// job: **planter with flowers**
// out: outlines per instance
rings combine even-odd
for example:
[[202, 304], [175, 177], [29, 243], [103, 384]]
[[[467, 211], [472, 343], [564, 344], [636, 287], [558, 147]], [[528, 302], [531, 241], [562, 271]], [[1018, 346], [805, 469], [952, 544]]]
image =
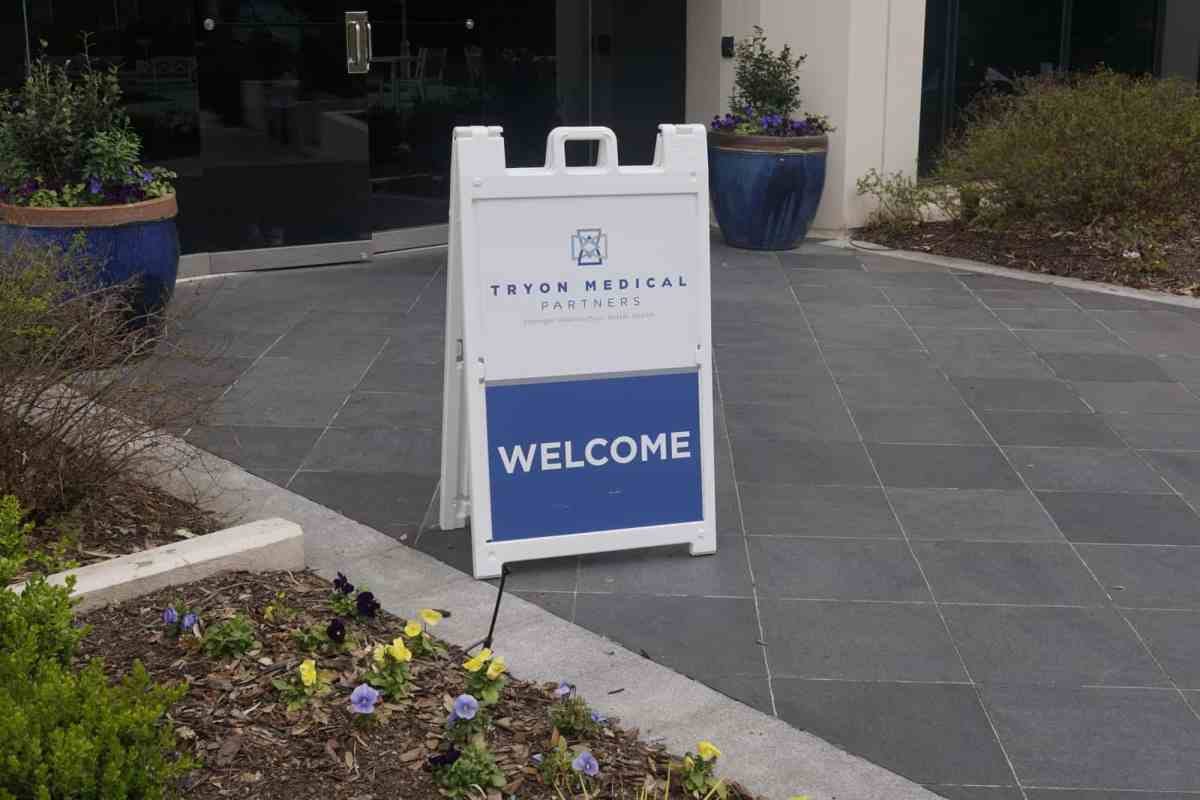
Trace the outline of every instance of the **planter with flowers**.
[[710, 192], [715, 215], [725, 241], [735, 247], [760, 250], [792, 249], [804, 238], [814, 218], [824, 186], [829, 132], [834, 130], [825, 116], [799, 112], [800, 104], [798, 71], [806, 56], [794, 56], [786, 45], [777, 53], [768, 48], [763, 30], [756, 27], [754, 35], [738, 43], [735, 84], [729, 114], [713, 118], [709, 147]]
[[21, 239], [69, 248], [81, 247], [91, 263], [99, 264], [95, 280], [98, 288], [129, 283], [133, 291], [132, 308], [141, 318], [164, 309], [172, 294], [178, 269], [179, 245], [174, 219], [178, 210], [172, 182], [177, 175], [163, 168], [147, 168], [140, 163], [141, 143], [124, 110], [116, 71], [94, 69], [85, 53], [79, 64], [54, 65], [43, 60], [34, 63], [23, 86], [13, 92], [0, 92], [0, 248], [11, 247]]

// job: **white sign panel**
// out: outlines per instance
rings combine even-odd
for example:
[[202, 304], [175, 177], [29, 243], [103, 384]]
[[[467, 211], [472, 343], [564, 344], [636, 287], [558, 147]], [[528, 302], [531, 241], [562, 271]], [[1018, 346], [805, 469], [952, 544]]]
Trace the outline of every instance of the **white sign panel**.
[[[440, 521], [443, 530], [471, 523], [476, 577], [496, 577], [505, 562], [687, 542], [693, 555], [715, 552], [707, 158], [704, 126], [662, 125], [652, 166], [619, 166], [616, 136], [607, 128], [558, 128], [549, 135], [545, 168], [507, 168], [500, 128], [459, 128], [454, 131]], [[596, 141], [599, 157], [595, 167], [566, 167], [565, 145], [568, 140]]]

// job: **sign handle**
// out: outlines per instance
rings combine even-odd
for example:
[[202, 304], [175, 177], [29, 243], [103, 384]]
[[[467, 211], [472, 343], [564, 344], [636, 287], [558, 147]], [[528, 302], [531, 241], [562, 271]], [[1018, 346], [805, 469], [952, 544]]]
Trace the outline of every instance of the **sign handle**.
[[[599, 126], [589, 127], [559, 127], [552, 130], [548, 136], [547, 167], [559, 175], [573, 172], [593, 174], [612, 174], [618, 170], [618, 146], [615, 134], [610, 128]], [[565, 146], [567, 141], [594, 141], [599, 143], [599, 148], [596, 167], [567, 167]]]

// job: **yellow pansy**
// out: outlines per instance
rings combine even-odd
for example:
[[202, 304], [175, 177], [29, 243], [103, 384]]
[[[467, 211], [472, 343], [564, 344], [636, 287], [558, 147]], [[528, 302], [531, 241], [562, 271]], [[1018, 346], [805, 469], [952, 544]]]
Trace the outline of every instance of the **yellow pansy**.
[[406, 625], [403, 631], [404, 635], [410, 638], [414, 638], [421, 634], [423, 630], [419, 622], [413, 621], [409, 621]]
[[478, 656], [476, 656], [463, 663], [463, 668], [470, 672], [478, 672], [484, 665], [487, 662]]
[[306, 659], [300, 665], [298, 669], [299, 674], [302, 684], [306, 687], [312, 687], [317, 681], [317, 673], [315, 661], [312, 659]]
[[443, 615], [439, 611], [429, 608], [420, 610], [419, 615], [426, 624], [432, 626], [436, 625], [443, 619]]
[[503, 657], [497, 656], [490, 663], [486, 674], [488, 679], [495, 680], [501, 676], [506, 670], [506, 665]]
[[491, 650], [487, 648], [483, 648], [477, 656], [481, 661], [485, 663], [489, 661], [493, 658], [493, 654]]
[[705, 761], [710, 761], [720, 757], [722, 752], [710, 741], [705, 740], [698, 743], [697, 748], [697, 752], [700, 758]]
[[387, 647], [382, 644], [376, 644], [373, 651], [373, 659], [375, 663], [381, 665], [386, 661], [387, 651]]
[[689, 756], [685, 756], [683, 760], [683, 765], [686, 771], [690, 771], [694, 769], [695, 763], [693, 759]]
[[401, 638], [396, 638], [387, 650], [388, 654], [397, 662], [404, 663], [411, 661], [412, 657], [412, 653], [406, 646]]

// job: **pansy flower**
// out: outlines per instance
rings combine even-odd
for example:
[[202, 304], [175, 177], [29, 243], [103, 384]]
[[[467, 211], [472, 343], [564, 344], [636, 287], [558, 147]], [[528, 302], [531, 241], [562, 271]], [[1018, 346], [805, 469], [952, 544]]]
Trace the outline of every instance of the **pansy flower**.
[[368, 591], [358, 593], [356, 600], [356, 608], [359, 614], [366, 617], [375, 617], [381, 608], [381, 604], [376, 599], [373, 593]]
[[596, 777], [599, 773], [599, 764], [593, 755], [588, 751], [583, 751], [573, 760], [571, 765], [574, 770], [589, 777]]
[[469, 694], [461, 694], [453, 702], [453, 714], [456, 719], [460, 719], [468, 721], [474, 719], [479, 709], [479, 704], [475, 697]]
[[333, 584], [334, 588], [342, 594], [349, 595], [353, 593], [355, 588], [353, 584], [349, 581], [343, 573], [338, 572]]
[[312, 659], [306, 659], [299, 665], [298, 672], [303, 686], [307, 687], [311, 687], [315, 685], [317, 681], [317, 673], [315, 661]]
[[360, 714], [372, 714], [379, 699], [379, 692], [368, 684], [364, 683], [354, 689], [351, 695], [351, 709], [353, 713]]

